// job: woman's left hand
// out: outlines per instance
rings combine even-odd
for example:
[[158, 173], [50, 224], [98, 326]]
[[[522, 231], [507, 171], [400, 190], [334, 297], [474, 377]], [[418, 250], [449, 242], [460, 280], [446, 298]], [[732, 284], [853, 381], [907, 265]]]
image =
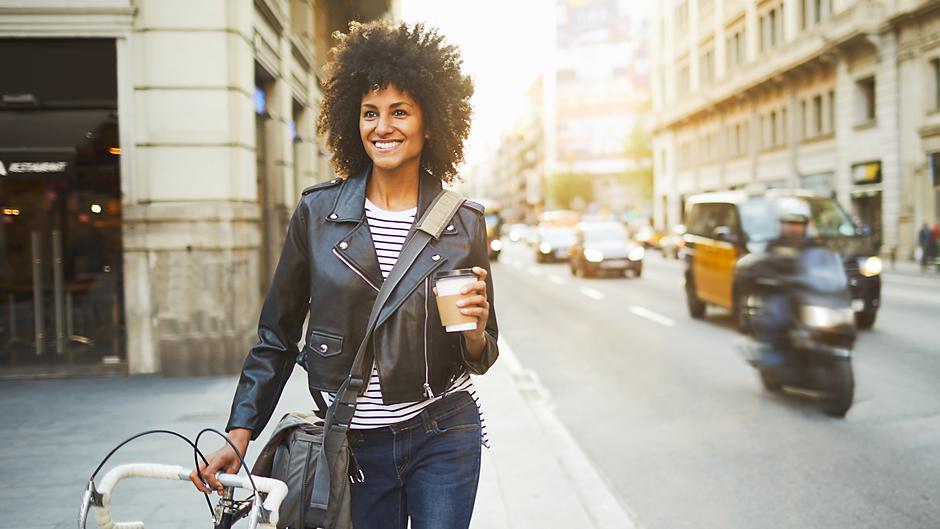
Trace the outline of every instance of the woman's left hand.
[[462, 332], [468, 344], [484, 343], [484, 336], [489, 314], [489, 303], [487, 297], [487, 287], [486, 283], [487, 271], [479, 266], [471, 268], [478, 278], [477, 282], [464, 286], [460, 293], [464, 296], [456, 303], [461, 309], [461, 314], [477, 317], [477, 325], [475, 329]]

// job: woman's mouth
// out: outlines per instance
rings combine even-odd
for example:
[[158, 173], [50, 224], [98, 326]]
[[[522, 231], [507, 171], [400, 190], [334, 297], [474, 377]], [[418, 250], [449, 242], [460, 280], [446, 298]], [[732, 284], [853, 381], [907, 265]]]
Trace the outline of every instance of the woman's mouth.
[[379, 152], [384, 153], [390, 152], [399, 146], [403, 142], [400, 140], [394, 140], [392, 141], [374, 141], [373, 144]]

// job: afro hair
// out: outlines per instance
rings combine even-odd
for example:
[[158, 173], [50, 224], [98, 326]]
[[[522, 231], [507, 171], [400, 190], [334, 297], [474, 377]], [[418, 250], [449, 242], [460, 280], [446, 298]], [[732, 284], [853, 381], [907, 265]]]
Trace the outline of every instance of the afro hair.
[[359, 134], [359, 115], [362, 96], [375, 87], [385, 88], [391, 85], [411, 95], [422, 107], [425, 128], [430, 136], [423, 147], [421, 167], [447, 183], [457, 179], [457, 167], [464, 159], [464, 144], [469, 132], [472, 112], [470, 101], [473, 91], [473, 81], [461, 72], [462, 59], [456, 46], [447, 43], [438, 31], [418, 23], [413, 26], [385, 21], [367, 23], [351, 22], [349, 34], [333, 34], [339, 43], [331, 51], [332, 57], [325, 67], [326, 74], [317, 132], [325, 136], [327, 146], [333, 153], [333, 166], [340, 175], [349, 176], [356, 174], [370, 163]]

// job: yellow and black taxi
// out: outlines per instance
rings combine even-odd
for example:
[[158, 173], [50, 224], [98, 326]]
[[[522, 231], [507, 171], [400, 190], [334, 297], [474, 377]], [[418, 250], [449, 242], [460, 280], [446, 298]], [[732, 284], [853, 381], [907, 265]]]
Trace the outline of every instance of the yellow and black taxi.
[[840, 254], [845, 265], [856, 323], [861, 328], [873, 327], [880, 304], [882, 262], [877, 255], [871, 238], [863, 227], [856, 225], [834, 198], [799, 190], [771, 190], [758, 193], [739, 191], [709, 193], [693, 196], [686, 201], [684, 267], [688, 309], [693, 318], [704, 318], [707, 305], [715, 305], [731, 311], [741, 331], [747, 328], [746, 311], [742, 310], [747, 294], [742, 272], [748, 261], [745, 256], [764, 252], [769, 242], [780, 236], [779, 218], [785, 211], [803, 211], [809, 220], [806, 236]]

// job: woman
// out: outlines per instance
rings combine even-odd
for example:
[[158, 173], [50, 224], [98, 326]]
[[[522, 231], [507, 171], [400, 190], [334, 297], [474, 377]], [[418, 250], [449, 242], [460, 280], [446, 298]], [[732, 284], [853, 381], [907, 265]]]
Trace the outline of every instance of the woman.
[[[307, 189], [291, 219], [281, 257], [261, 312], [258, 343], [248, 352], [227, 425], [228, 437], [242, 453], [267, 423], [296, 360], [304, 363], [311, 393], [324, 392], [328, 401], [346, 377], [364, 332], [376, 293], [395, 262], [412, 223], [423, 214], [444, 183], [455, 179], [469, 128], [472, 81], [460, 72], [460, 56], [435, 30], [380, 22], [350, 25], [350, 34], [341, 37], [327, 70], [319, 127], [334, 155], [333, 164], [342, 178]], [[413, 528], [468, 528], [478, 484], [481, 446], [485, 433], [470, 374], [483, 374], [498, 357], [496, 320], [493, 309], [482, 207], [468, 202], [459, 209], [439, 239], [431, 241], [393, 292], [378, 321], [363, 375], [369, 386], [359, 399], [349, 438], [353, 453], [366, 479], [352, 486], [353, 523], [357, 529], [407, 527], [409, 517]], [[457, 302], [462, 313], [478, 318], [475, 330], [447, 334], [440, 323], [430, 277], [437, 271], [472, 267], [479, 280], [464, 289], [466, 297]], [[237, 472], [237, 456], [226, 446], [211, 454], [200, 475], [213, 490], [221, 488], [213, 477], [217, 471]], [[310, 313], [304, 349], [298, 358], [298, 343], [306, 315]], [[191, 478], [199, 490], [208, 490], [194, 471]]]

